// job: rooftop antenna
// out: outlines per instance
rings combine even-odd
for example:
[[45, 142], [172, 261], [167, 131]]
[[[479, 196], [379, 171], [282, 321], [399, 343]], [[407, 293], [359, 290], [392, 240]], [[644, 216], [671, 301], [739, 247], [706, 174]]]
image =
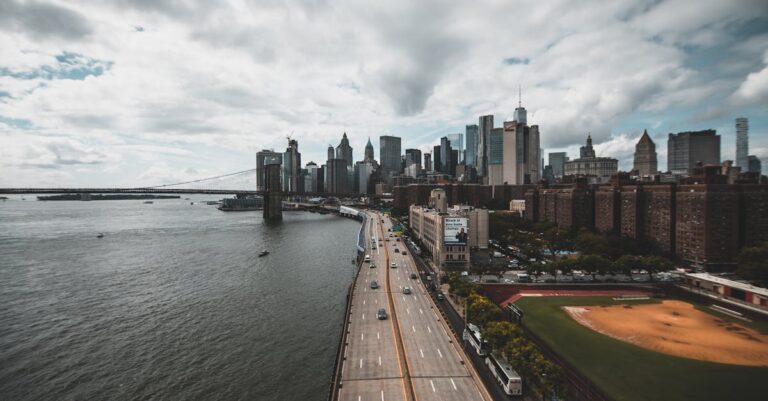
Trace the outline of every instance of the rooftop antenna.
[[523, 107], [521, 105], [521, 85], [519, 85], [519, 108]]

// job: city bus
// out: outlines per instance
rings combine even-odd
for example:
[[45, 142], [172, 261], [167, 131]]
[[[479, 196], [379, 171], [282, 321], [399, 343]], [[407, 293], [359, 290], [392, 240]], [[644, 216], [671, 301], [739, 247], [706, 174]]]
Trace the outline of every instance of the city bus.
[[484, 356], [488, 354], [488, 346], [487, 342], [483, 341], [478, 327], [472, 323], [468, 323], [463, 333], [463, 339], [469, 343], [479, 356]]
[[522, 380], [519, 375], [504, 358], [495, 353], [491, 353], [486, 358], [486, 364], [503, 389], [506, 394], [512, 396], [517, 396], [522, 395]]

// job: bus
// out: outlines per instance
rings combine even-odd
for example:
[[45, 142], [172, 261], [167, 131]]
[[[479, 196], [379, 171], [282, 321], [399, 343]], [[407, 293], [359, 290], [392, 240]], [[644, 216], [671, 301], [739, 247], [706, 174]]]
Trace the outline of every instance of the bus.
[[491, 353], [486, 358], [486, 364], [493, 375], [497, 380], [506, 394], [512, 396], [517, 396], [522, 395], [522, 380], [519, 375], [504, 358], [495, 353]]
[[487, 356], [489, 346], [488, 346], [487, 342], [483, 341], [478, 327], [472, 323], [468, 323], [464, 330], [463, 335], [463, 339], [469, 343], [479, 356]]

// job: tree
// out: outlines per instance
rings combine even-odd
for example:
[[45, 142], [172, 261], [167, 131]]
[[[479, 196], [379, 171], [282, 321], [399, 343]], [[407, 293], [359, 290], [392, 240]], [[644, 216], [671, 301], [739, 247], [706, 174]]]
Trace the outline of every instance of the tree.
[[611, 269], [614, 273], [617, 272], [627, 274], [638, 265], [637, 257], [630, 255], [623, 255], [614, 262], [612, 264]]
[[582, 269], [586, 270], [592, 274], [604, 274], [610, 269], [611, 263], [609, 260], [599, 255], [584, 255], [579, 258], [578, 262]]
[[512, 323], [505, 321], [494, 321], [488, 323], [482, 333], [483, 339], [488, 342], [492, 349], [502, 349], [504, 345], [514, 337], [520, 336], [520, 329]]
[[758, 246], [743, 248], [737, 257], [738, 266], [736, 272], [736, 274], [745, 279], [752, 281], [761, 286], [768, 287], [768, 243], [764, 243]]
[[467, 319], [482, 328], [488, 323], [495, 320], [500, 320], [502, 316], [502, 312], [501, 309], [487, 298], [483, 296], [474, 293], [469, 295], [468, 300], [468, 305], [467, 309], [468, 315]]

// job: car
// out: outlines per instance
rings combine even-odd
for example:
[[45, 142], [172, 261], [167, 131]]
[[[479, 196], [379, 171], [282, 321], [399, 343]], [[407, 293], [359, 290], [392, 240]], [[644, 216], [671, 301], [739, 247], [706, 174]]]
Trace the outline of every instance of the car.
[[376, 280], [372, 280], [370, 284], [370, 288], [372, 289], [376, 289], [378, 288], [378, 284]]
[[436, 297], [438, 301], [443, 301], [445, 298], [442, 293], [438, 293]]
[[400, 240], [399, 236], [398, 238], [397, 236], [396, 241], [399, 242]]
[[404, 287], [402, 291], [404, 295], [405, 294], [411, 294], [412, 292], [410, 287]]
[[401, 253], [402, 255], [406, 255], [408, 254], [404, 251], [402, 251]]
[[395, 248], [394, 251], [395, 253], [399, 253], [399, 249], [397, 248]]
[[377, 313], [377, 318], [380, 320], [386, 320], [387, 318], [387, 314], [385, 309], [384, 308], [380, 308]]
[[371, 268], [376, 268], [376, 265], [373, 263], [372, 263], [368, 266]]
[[391, 240], [388, 238], [387, 238], [384, 240], [388, 242]]
[[419, 276], [415, 273], [411, 273], [410, 278], [413, 279], [417, 279], [418, 277]]
[[394, 262], [393, 261], [390, 265], [391, 268], [397, 268], [397, 264]]

